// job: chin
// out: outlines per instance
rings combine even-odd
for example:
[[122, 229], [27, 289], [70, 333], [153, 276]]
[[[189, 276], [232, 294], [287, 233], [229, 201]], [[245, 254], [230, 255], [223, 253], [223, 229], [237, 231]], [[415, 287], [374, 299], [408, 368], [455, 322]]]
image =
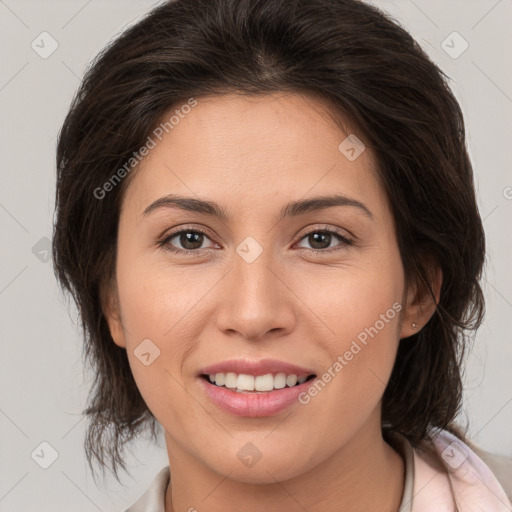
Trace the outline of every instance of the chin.
[[299, 450], [292, 450], [286, 446], [273, 450], [262, 447], [260, 451], [254, 446], [258, 443], [242, 442], [241, 449], [238, 442], [230, 457], [220, 454], [216, 460], [205, 460], [204, 463], [217, 473], [227, 476], [229, 475], [229, 479], [240, 483], [253, 484], [273, 484], [277, 481], [285, 481], [298, 476], [307, 471], [307, 467], [300, 467], [304, 462], [304, 457]]

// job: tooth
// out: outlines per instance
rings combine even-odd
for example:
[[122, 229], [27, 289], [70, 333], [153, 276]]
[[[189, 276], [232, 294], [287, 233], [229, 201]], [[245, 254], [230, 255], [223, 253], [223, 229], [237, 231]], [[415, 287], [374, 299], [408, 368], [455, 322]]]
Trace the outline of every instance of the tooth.
[[297, 382], [297, 375], [293, 374], [289, 375], [288, 375], [286, 379], [286, 384], [290, 387], [294, 387]]
[[237, 376], [237, 374], [233, 372], [229, 372], [225, 374], [225, 379], [224, 386], [227, 388], [236, 388]]
[[267, 375], [258, 376], [255, 378], [255, 382], [254, 389], [257, 391], [270, 391], [273, 389], [274, 385], [274, 379], [272, 374], [265, 374]]
[[250, 375], [243, 374], [239, 374], [236, 381], [236, 386], [237, 390], [254, 391], [255, 385], [255, 380], [254, 376]]
[[279, 373], [274, 376], [274, 388], [277, 389], [281, 389], [285, 387], [286, 385], [286, 374], [284, 373]]
[[282, 389], [286, 387], [294, 387], [297, 383], [302, 384], [307, 380], [307, 376], [301, 376], [299, 379], [296, 374], [287, 375], [282, 372], [275, 375], [269, 374], [255, 377], [247, 374], [238, 374], [234, 372], [224, 373], [220, 372], [215, 374], [209, 374], [208, 377], [211, 383], [241, 392], [246, 392], [255, 391], [264, 392], [271, 391], [275, 389]]

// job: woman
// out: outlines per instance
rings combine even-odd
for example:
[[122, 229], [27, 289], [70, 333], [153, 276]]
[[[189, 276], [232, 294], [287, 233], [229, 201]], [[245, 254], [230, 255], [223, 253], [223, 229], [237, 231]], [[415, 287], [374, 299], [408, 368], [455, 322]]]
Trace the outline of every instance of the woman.
[[407, 33], [379, 10], [357, 0], [179, 0], [162, 4], [105, 49], [91, 66], [74, 100], [59, 137], [54, 259], [58, 278], [78, 303], [86, 336], [86, 354], [98, 375], [85, 413], [91, 418], [85, 447], [89, 462], [98, 461], [101, 467], [124, 468], [122, 447], [149, 426], [154, 436], [158, 425], [163, 427], [169, 462], [129, 512], [195, 510], [422, 511], [511, 510], [503, 480], [475, 453], [453, 421], [461, 404], [461, 365], [468, 332], [481, 324], [485, 304], [479, 282], [486, 245], [476, 200], [461, 111], [442, 74]]

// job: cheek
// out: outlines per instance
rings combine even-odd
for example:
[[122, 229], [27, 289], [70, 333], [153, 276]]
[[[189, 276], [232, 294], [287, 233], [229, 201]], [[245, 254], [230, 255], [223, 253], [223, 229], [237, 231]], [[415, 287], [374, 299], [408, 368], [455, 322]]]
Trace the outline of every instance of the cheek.
[[301, 293], [307, 300], [311, 310], [321, 318], [330, 335], [326, 338], [333, 340], [332, 348], [342, 348], [348, 339], [355, 339], [360, 333], [364, 342], [365, 333], [369, 328], [375, 335], [374, 326], [384, 338], [394, 338], [397, 333], [400, 305], [402, 299], [404, 282], [403, 271], [399, 257], [394, 250], [376, 257], [363, 259], [356, 256], [344, 266], [337, 269], [330, 268], [327, 273], [308, 277], [304, 276]]
[[[363, 408], [367, 409], [366, 413], [377, 404], [390, 376], [394, 362], [399, 341], [400, 328], [401, 304], [404, 282], [401, 261], [395, 248], [391, 247], [389, 252], [366, 262], [362, 260], [338, 272], [336, 278], [323, 281], [322, 286], [316, 288], [317, 292], [312, 296], [310, 285], [308, 297], [312, 298], [311, 308], [322, 319], [326, 334], [316, 341], [328, 358], [324, 378], [320, 377], [334, 393], [329, 398], [340, 402], [340, 411], [353, 410]], [[323, 387], [319, 384], [319, 394]]]
[[153, 264], [151, 258], [132, 258], [132, 265], [126, 260], [118, 266], [118, 286], [126, 328], [129, 332], [129, 343], [136, 343], [138, 339], [151, 338], [158, 344], [171, 337], [179, 341], [173, 334], [188, 328], [193, 324], [194, 308], [206, 292], [214, 283], [209, 284], [209, 273], [204, 271], [196, 277], [193, 269], [172, 268], [168, 265]]
[[126, 337], [126, 347], [133, 376], [141, 395], [155, 417], [163, 424], [168, 424], [168, 418], [172, 416], [174, 425], [184, 425], [199, 421], [190, 405], [188, 394], [183, 392], [184, 374], [187, 370], [183, 365], [189, 353], [194, 350], [204, 325], [205, 317], [201, 313], [207, 291], [213, 288], [219, 277], [203, 270], [195, 272], [191, 267], [184, 268], [174, 267], [171, 272], [169, 265], [155, 264], [143, 258], [128, 258], [128, 250], [120, 260], [117, 268], [119, 293]]

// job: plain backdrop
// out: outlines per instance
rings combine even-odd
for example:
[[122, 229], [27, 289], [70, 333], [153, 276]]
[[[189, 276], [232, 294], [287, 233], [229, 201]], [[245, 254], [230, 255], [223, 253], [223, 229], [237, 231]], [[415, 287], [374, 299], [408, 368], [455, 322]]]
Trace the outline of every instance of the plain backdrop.
[[[53, 511], [122, 511], [140, 497], [158, 470], [168, 463], [162, 437], [158, 447], [141, 438], [128, 459], [131, 477], [122, 473], [124, 487], [110, 477], [104, 486], [96, 486], [85, 462], [83, 443], [85, 422], [81, 416], [90, 383], [83, 369], [80, 332], [76, 323], [76, 312], [62, 297], [53, 274], [49, 245], [52, 234], [55, 182], [55, 149], [57, 134], [88, 62], [117, 34], [156, 4], [149, 0], [70, 0], [54, 1], [0, 0], [0, 38], [2, 47], [0, 73], [1, 147], [0, 229], [1, 233], [0, 296], [1, 311], [0, 404], [0, 512]], [[512, 203], [511, 144], [512, 96], [512, 70], [510, 63], [512, 4], [510, 0], [386, 0], [373, 2], [390, 13], [408, 30], [447, 75], [466, 116], [469, 149], [475, 167], [478, 201], [487, 236], [488, 258], [483, 284], [487, 302], [487, 318], [477, 335], [465, 375], [465, 399], [461, 421], [469, 421], [472, 439], [489, 451], [512, 456], [512, 345], [510, 338], [512, 307], [511, 237]]]

